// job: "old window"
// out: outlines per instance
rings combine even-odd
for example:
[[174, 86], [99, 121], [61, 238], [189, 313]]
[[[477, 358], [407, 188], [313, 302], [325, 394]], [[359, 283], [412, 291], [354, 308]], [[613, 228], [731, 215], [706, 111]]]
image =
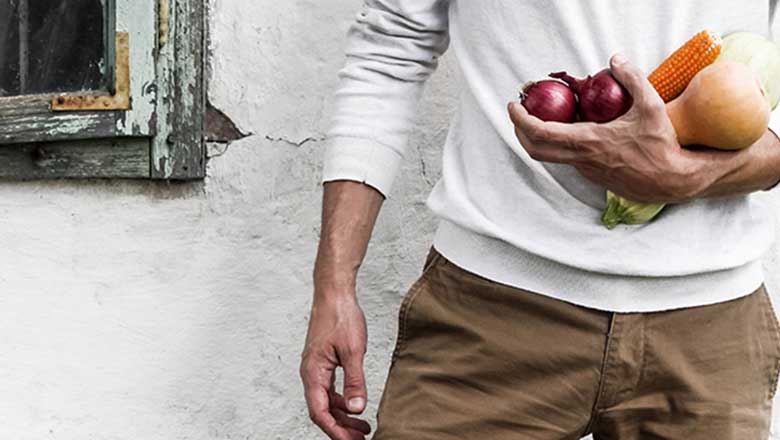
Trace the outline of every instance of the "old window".
[[10, 0], [0, 4], [0, 89], [0, 96], [14, 96], [45, 93], [108, 89], [110, 85], [108, 63], [109, 56], [107, 37], [114, 29], [108, 29], [111, 11], [99, 0], [64, 1], [38, 0]]
[[204, 122], [205, 101], [204, 68], [204, 0], [0, 0], [0, 178], [101, 177], [188, 179], [203, 177], [205, 171]]

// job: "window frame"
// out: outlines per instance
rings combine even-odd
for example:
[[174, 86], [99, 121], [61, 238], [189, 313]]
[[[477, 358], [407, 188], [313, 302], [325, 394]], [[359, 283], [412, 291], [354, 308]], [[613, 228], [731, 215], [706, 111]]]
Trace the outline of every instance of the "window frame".
[[[206, 147], [205, 142], [206, 83], [205, 69], [207, 20], [205, 0], [107, 0], [106, 5], [116, 1], [116, 33], [126, 32], [129, 37], [125, 58], [129, 67], [129, 108], [111, 108], [107, 110], [57, 109], [57, 95], [35, 95], [0, 98], [0, 179], [78, 178], [130, 178], [180, 180], [205, 178]], [[118, 44], [114, 51], [118, 69], [123, 58], [122, 49]], [[75, 101], [94, 101], [93, 97], [76, 97]], [[121, 90], [121, 84], [116, 84], [115, 94]], [[75, 96], [64, 95], [69, 100]]]

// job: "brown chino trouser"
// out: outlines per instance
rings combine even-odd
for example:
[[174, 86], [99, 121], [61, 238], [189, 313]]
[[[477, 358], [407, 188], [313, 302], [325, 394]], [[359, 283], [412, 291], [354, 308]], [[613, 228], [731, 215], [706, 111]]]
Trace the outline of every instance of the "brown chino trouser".
[[433, 440], [476, 439], [481, 440], [578, 439], [592, 433], [595, 439], [767, 440], [773, 399], [780, 366], [780, 328], [764, 288], [739, 299], [707, 306], [652, 313], [612, 313], [590, 309], [490, 281], [461, 269], [432, 249], [422, 275], [406, 294], [400, 310], [398, 338], [378, 415], [378, 428], [373, 440]]

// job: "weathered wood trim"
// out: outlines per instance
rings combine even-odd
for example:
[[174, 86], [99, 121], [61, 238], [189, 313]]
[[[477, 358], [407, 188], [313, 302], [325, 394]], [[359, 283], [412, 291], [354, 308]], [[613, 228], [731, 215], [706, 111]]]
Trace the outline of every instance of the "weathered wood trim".
[[0, 146], [0, 179], [24, 180], [62, 178], [149, 178], [150, 142], [148, 138], [119, 138], [108, 140], [88, 140], [64, 142], [14, 144]]
[[173, 0], [168, 2], [170, 8], [168, 16], [169, 32], [168, 42], [160, 47], [157, 65], [158, 88], [157, 113], [157, 134], [152, 144], [152, 177], [160, 179], [196, 179], [205, 177], [205, 129], [206, 95], [205, 72], [207, 7], [205, 0]]
[[[43, 115], [35, 105], [17, 107], [4, 116], [0, 116], [0, 145], [24, 142], [45, 142], [59, 140], [70, 140], [113, 137], [117, 136], [117, 124], [124, 116], [124, 112], [120, 111], [66, 113], [52, 114], [47, 111]], [[46, 100], [48, 105], [48, 96]]]
[[157, 43], [157, 0], [117, 0], [116, 5], [116, 21], [117, 32], [129, 32], [130, 70], [131, 74], [130, 95], [132, 102], [132, 110], [125, 112], [125, 118], [118, 122], [117, 129], [122, 135], [134, 137], [141, 136], [154, 136], [155, 122], [155, 112], [158, 99], [156, 71], [155, 67]]

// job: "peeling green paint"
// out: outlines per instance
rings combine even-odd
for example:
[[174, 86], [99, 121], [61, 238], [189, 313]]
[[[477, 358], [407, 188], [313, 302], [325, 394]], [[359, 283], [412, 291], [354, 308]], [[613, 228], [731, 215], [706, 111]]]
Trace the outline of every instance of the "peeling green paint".
[[169, 2], [169, 13], [167, 19], [172, 32], [167, 43], [159, 48], [157, 64], [158, 83], [157, 120], [157, 133], [152, 149], [153, 177], [168, 179], [184, 179], [201, 178], [205, 176], [205, 111], [206, 107], [204, 66], [205, 62], [206, 9], [204, 0], [178, 0]]
[[[156, 75], [154, 53], [155, 53], [157, 28], [156, 0], [117, 0], [117, 13], [116, 22], [118, 31], [127, 31], [130, 35], [130, 51], [131, 93], [133, 109], [126, 114], [126, 120], [121, 134], [134, 136], [154, 134], [148, 129], [149, 121], [153, 118], [155, 107], [155, 96], [145, 85], [156, 82]], [[135, 132], [135, 126], [141, 129]]]

